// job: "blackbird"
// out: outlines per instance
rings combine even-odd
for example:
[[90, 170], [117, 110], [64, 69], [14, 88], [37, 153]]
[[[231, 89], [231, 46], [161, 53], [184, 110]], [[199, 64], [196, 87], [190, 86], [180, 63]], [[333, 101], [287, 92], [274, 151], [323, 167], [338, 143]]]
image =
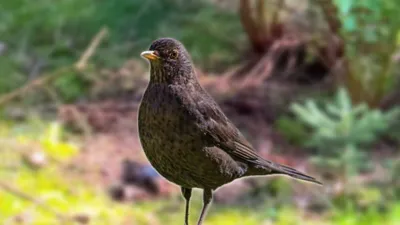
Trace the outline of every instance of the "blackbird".
[[250, 144], [235, 126], [225, 115], [210, 95], [202, 88], [197, 79], [189, 54], [181, 42], [171, 38], [160, 38], [153, 42], [148, 50], [140, 54], [150, 62], [150, 80], [141, 102], [139, 111], [138, 120], [139, 135], [142, 147], [148, 159], [152, 165], [162, 176], [181, 187], [181, 191], [186, 202], [185, 216], [184, 223], [188, 225], [189, 211], [189, 205], [192, 189], [197, 188], [203, 189], [203, 205], [197, 225], [201, 225], [204, 219], [213, 197], [213, 191], [219, 187], [239, 178], [251, 176], [281, 174], [302, 180], [320, 184], [316, 179], [289, 167], [261, 158]]

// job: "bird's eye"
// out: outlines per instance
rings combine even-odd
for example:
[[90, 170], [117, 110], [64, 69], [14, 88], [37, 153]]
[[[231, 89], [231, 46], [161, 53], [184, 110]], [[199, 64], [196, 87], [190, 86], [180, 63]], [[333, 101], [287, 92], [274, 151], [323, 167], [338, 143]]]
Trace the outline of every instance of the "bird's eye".
[[178, 51], [177, 50], [173, 50], [170, 52], [170, 56], [172, 59], [176, 59], [178, 56]]

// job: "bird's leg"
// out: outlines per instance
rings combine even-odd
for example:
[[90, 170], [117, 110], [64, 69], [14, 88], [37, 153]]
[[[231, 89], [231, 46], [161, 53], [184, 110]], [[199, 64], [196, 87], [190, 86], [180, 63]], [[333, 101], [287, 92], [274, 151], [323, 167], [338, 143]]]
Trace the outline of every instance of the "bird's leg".
[[202, 223], [207, 213], [207, 211], [209, 207], [213, 197], [213, 194], [211, 189], [204, 189], [203, 194], [203, 207], [198, 221], [197, 225], [202, 225]]
[[185, 216], [185, 225], [189, 225], [189, 211], [190, 201], [192, 190], [193, 189], [181, 187], [181, 190], [182, 194], [186, 201]]

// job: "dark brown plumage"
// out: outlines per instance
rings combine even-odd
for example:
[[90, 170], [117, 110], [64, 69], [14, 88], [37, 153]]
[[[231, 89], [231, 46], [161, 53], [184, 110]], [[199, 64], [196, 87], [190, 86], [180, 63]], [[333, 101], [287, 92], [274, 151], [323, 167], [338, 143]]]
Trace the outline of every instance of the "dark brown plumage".
[[143, 52], [142, 56], [150, 60], [150, 81], [143, 97], [140, 107], [138, 121], [140, 140], [145, 153], [152, 166], [164, 177], [182, 188], [182, 193], [186, 201], [185, 224], [188, 224], [189, 203], [192, 188], [200, 188], [204, 190], [204, 205], [197, 225], [201, 225], [212, 197], [212, 192], [219, 187], [241, 177], [260, 175], [283, 174], [295, 178], [320, 184], [317, 180], [292, 168], [263, 159], [256, 153], [251, 145], [225, 115], [217, 104], [198, 83], [189, 54], [181, 43], [171, 38], [162, 38], [153, 42], [148, 51]]

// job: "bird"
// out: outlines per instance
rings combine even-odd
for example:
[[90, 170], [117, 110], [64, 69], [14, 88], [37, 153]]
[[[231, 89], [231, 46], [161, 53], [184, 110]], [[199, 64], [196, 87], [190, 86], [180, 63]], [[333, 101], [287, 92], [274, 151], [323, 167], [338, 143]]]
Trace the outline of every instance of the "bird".
[[298, 179], [322, 185], [318, 180], [290, 167], [270, 161], [259, 156], [253, 147], [223, 112], [219, 106], [200, 84], [197, 77], [190, 54], [181, 42], [172, 38], [166, 37], [154, 40], [148, 50], [142, 52], [141, 56], [149, 62], [150, 70], [150, 78], [140, 104], [138, 115], [138, 130], [141, 146], [148, 160], [158, 173], [171, 182], [179, 186], [185, 202], [184, 224], [189, 225], [189, 212], [192, 189], [203, 189], [203, 205], [196, 225], [202, 225], [213, 198], [213, 194], [218, 188], [242, 177], [269, 175], [285, 175]]

